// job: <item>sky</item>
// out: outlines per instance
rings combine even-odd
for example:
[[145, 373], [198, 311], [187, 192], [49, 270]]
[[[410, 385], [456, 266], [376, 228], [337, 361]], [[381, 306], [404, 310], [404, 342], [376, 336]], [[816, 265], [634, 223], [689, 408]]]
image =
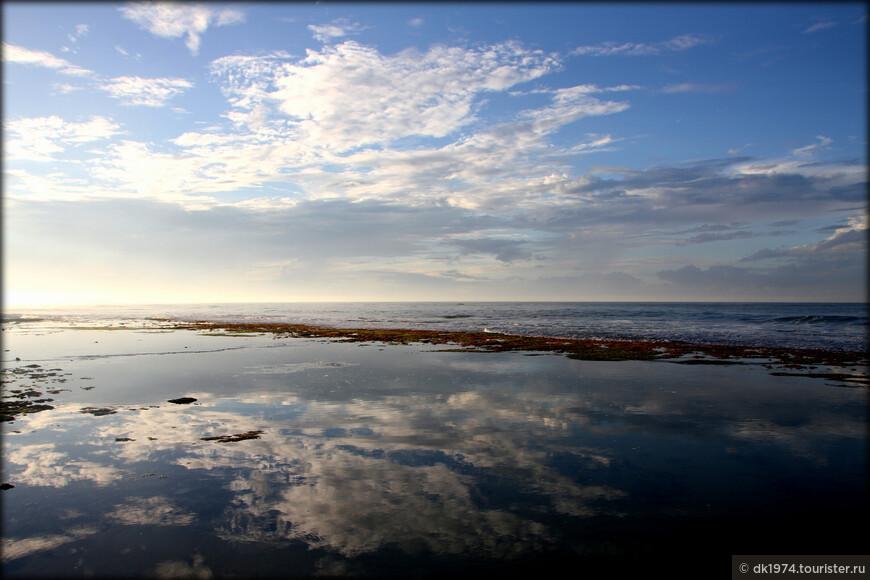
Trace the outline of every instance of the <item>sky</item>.
[[866, 301], [867, 292], [867, 8], [865, 3], [324, 3], [3, 3], [3, 305], [218, 302], [479, 300], [640, 301]]

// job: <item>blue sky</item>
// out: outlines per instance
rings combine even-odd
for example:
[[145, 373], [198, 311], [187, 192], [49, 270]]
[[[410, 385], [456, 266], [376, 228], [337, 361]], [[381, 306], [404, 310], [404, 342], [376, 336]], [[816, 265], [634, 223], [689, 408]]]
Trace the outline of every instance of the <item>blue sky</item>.
[[864, 3], [683, 4], [193, 3], [3, 3], [3, 288], [5, 305], [48, 304], [345, 300], [606, 300], [863, 301], [866, 297], [867, 226], [866, 7]]

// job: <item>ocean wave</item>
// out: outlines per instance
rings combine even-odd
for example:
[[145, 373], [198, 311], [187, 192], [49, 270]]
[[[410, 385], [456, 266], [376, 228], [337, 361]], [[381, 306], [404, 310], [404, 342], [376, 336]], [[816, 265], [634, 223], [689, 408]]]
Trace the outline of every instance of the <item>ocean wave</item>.
[[767, 321], [769, 323], [805, 324], [843, 324], [858, 323], [867, 324], [867, 317], [842, 315], [804, 315], [802, 316], [786, 316], [773, 318]]

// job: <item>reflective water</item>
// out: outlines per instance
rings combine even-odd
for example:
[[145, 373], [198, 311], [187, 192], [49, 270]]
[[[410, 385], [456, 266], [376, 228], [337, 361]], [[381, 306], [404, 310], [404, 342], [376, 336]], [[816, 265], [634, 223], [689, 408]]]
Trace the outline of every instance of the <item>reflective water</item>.
[[[694, 551], [729, 566], [729, 553], [864, 553], [867, 523], [867, 390], [832, 386], [821, 379], [770, 376], [757, 366], [688, 366], [658, 362], [585, 362], [552, 355], [458, 353], [423, 345], [395, 346], [253, 336], [207, 336], [187, 331], [50, 329], [45, 322], [10, 326], [4, 332], [4, 395], [33, 389], [54, 408], [3, 422], [2, 482], [16, 486], [3, 491], [3, 575], [277, 576], [449, 574], [488, 571], [543, 574], [569, 563], [581, 570]], [[201, 438], [247, 433], [253, 436], [229, 443]], [[187, 405], [167, 402], [180, 397], [196, 398]]]

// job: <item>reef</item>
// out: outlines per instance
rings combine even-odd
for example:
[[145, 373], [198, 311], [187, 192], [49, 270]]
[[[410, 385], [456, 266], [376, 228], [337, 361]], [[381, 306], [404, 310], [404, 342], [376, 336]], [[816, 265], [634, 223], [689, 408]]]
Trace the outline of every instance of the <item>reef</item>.
[[[19, 415], [54, 409], [53, 406], [33, 401], [23, 400], [14, 401], [2, 400], [0, 403], [0, 421], [7, 422], [11, 422]], [[49, 398], [43, 401], [50, 401]]]
[[[562, 354], [576, 360], [591, 361], [618, 361], [661, 360], [684, 364], [761, 364], [769, 370], [796, 371], [802, 376], [821, 377], [840, 381], [845, 380], [867, 384], [867, 374], [856, 367], [868, 367], [868, 356], [865, 352], [707, 344], [692, 344], [674, 341], [632, 340], [609, 340], [499, 334], [488, 332], [468, 332], [404, 329], [332, 328], [298, 324], [264, 323], [230, 323], [207, 321], [177, 322], [172, 328], [195, 330], [211, 335], [220, 333], [233, 335], [272, 334], [277, 337], [318, 338], [346, 342], [378, 342], [392, 344], [410, 344], [414, 343], [455, 346], [454, 350], [478, 352], [500, 352], [515, 351]], [[812, 372], [820, 366], [844, 368], [851, 367], [852, 373]]]
[[[58, 368], [50, 369], [44, 369], [37, 363], [22, 366], [2, 369], [3, 392], [0, 401], [0, 422], [12, 422], [19, 415], [54, 409], [55, 407], [46, 403], [54, 402], [52, 398], [41, 398], [43, 394], [34, 387], [42, 388], [52, 383], [64, 383], [67, 379], [61, 376], [62, 369]], [[66, 389], [50, 388], [45, 390], [51, 394], [57, 394]], [[10, 388], [26, 381], [31, 384], [22, 384], [20, 388]]]

